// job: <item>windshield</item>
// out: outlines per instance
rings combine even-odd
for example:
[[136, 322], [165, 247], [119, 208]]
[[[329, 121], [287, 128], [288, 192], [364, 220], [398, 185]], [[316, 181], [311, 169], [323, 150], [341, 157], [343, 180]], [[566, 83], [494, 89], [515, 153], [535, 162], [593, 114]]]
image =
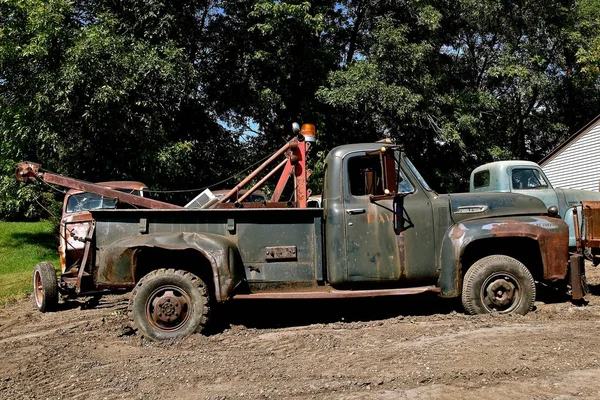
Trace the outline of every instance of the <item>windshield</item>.
[[[77, 194], [71, 195], [67, 201], [66, 212], [69, 213], [93, 210], [98, 209], [114, 209], [117, 205], [117, 200], [86, 192]], [[114, 189], [122, 192], [140, 196], [140, 190], [124, 189]]]
[[409, 159], [405, 156], [404, 155], [404, 160], [407, 165], [413, 174], [417, 179], [424, 189], [428, 191], [433, 191]]

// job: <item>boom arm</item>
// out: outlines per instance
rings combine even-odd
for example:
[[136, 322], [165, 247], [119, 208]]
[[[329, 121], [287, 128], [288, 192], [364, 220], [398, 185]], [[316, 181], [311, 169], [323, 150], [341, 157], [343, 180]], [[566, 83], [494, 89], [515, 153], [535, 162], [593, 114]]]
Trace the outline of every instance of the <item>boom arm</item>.
[[125, 203], [145, 208], [158, 209], [182, 209], [183, 207], [172, 204], [121, 192], [88, 182], [63, 176], [58, 174], [43, 170], [40, 164], [25, 161], [18, 164], [15, 172], [17, 180], [23, 182], [40, 181], [48, 183], [55, 184], [72, 189], [76, 189], [106, 197], [113, 198]]

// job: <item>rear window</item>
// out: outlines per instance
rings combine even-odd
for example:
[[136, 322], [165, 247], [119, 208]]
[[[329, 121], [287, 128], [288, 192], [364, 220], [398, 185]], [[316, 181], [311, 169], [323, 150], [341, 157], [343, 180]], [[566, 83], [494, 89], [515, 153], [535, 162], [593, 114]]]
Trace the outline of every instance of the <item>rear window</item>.
[[488, 187], [490, 183], [490, 171], [488, 170], [483, 170], [485, 171], [480, 171], [475, 173], [474, 176], [474, 186], [475, 188]]

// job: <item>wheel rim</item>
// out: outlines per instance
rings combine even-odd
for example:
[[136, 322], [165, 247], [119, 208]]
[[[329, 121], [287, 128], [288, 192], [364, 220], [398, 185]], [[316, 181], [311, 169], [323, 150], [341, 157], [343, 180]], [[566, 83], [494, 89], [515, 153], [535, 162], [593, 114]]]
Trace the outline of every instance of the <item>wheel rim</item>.
[[182, 327], [187, 321], [191, 314], [191, 299], [187, 293], [177, 286], [165, 285], [154, 290], [149, 297], [146, 303], [145, 310], [148, 321], [157, 329], [164, 331], [173, 331]]
[[495, 312], [508, 313], [515, 309], [518, 305], [521, 299], [521, 287], [516, 277], [510, 273], [502, 272], [497, 272], [488, 277], [484, 282], [481, 288], [481, 300], [488, 312]]
[[40, 272], [36, 270], [34, 273], [34, 284], [33, 282], [34, 290], [34, 296], [37, 307], [41, 307], [43, 300], [44, 292], [43, 285], [41, 277]]

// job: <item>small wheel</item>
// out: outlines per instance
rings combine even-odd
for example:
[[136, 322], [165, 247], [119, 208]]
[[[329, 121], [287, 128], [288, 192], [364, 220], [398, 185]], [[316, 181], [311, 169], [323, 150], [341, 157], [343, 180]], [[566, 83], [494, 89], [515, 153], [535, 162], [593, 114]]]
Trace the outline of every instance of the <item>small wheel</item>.
[[525, 314], [533, 309], [536, 293], [535, 282], [530, 272], [522, 263], [515, 259], [504, 255], [493, 255], [481, 259], [474, 263], [466, 272], [463, 283], [462, 301], [465, 311], [470, 314], [482, 314], [491, 312]]
[[44, 312], [55, 310], [58, 303], [58, 285], [56, 272], [52, 264], [48, 262], [39, 262], [36, 266], [33, 272], [33, 292], [34, 304], [39, 311]]
[[200, 331], [205, 327], [208, 321], [209, 307], [209, 298], [206, 286], [202, 279], [191, 273], [180, 270], [168, 269], [159, 269], [149, 273], [140, 280], [132, 293], [129, 306], [134, 324], [146, 337], [155, 340], [162, 340], [187, 336]]

